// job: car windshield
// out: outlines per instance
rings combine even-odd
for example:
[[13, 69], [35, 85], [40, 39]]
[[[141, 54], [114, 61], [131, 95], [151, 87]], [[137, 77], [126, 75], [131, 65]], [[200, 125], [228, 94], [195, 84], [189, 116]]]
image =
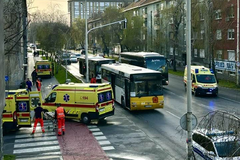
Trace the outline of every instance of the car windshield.
[[76, 54], [77, 57], [81, 56], [79, 55], [81, 54]]
[[152, 57], [150, 58], [146, 58], [146, 66], [149, 70], [150, 69], [158, 71], [163, 71], [164, 73], [167, 64], [165, 58], [161, 57]]
[[71, 55], [71, 58], [75, 58], [77, 57], [73, 55], [72, 57]]
[[216, 142], [215, 145], [216, 149], [218, 153], [219, 157], [235, 157], [240, 156], [240, 141], [230, 141], [228, 142]]
[[216, 80], [214, 75], [196, 75], [196, 78], [199, 83], [216, 83]]
[[150, 96], [158, 96], [163, 94], [162, 92], [162, 88], [160, 82], [158, 81], [134, 81], [136, 82], [132, 82], [131, 87], [131, 96], [133, 97]]

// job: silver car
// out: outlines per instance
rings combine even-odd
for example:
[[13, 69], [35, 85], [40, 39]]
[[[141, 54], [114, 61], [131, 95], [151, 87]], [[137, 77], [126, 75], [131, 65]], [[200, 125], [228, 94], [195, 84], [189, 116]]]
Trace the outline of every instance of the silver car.
[[214, 130], [209, 133], [208, 131], [200, 129], [193, 131], [192, 137], [193, 141], [193, 147], [194, 155], [197, 160], [199, 159], [210, 160], [240, 160], [240, 141], [238, 133], [234, 133], [234, 131], [226, 131]]
[[70, 61], [73, 63], [77, 63], [78, 61], [76, 55], [71, 55], [70, 57]]

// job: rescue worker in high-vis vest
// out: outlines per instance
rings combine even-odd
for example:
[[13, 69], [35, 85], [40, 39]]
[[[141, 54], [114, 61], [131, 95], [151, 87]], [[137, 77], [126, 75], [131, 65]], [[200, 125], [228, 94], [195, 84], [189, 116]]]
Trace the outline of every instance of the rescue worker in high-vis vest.
[[58, 106], [56, 110], [55, 111], [55, 119], [57, 119], [58, 125], [58, 136], [61, 136], [63, 134], [64, 136], [65, 132], [65, 117], [66, 113], [63, 107]]
[[45, 132], [43, 124], [43, 120], [42, 116], [43, 108], [42, 108], [40, 103], [39, 102], [37, 108], [34, 109], [35, 113], [35, 117], [34, 115], [35, 120], [33, 130], [31, 134], [34, 134], [36, 130], [37, 123], [40, 122], [41, 127], [42, 131], [42, 133], [46, 133]]

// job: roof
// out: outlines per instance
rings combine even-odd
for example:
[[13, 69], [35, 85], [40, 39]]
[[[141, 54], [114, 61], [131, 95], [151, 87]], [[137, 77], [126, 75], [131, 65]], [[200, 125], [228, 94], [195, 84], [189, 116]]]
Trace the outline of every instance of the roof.
[[[103, 61], [110, 60], [115, 61], [112, 59], [106, 58], [98, 56], [92, 56], [88, 57], [88, 60], [97, 61]], [[85, 58], [85, 56], [82, 56], [79, 58], [84, 60]]]
[[123, 52], [119, 54], [122, 55], [132, 55], [140, 57], [163, 57], [165, 56], [158, 54], [160, 53], [152, 52]]
[[148, 5], [154, 3], [162, 1], [160, 0], [140, 0], [136, 2], [134, 2], [130, 4], [124, 8], [124, 12], [127, 11], [137, 8]]
[[65, 89], [66, 87], [66, 89], [75, 88], [82, 88], [82, 89], [86, 88], [91, 89], [91, 88], [93, 89], [103, 87], [109, 87], [110, 84], [106, 83], [94, 83], [96, 84], [90, 83], [69, 83], [67, 84], [61, 84], [57, 85], [54, 89], [53, 87], [53, 90], [61, 88], [61, 89]]
[[147, 73], [160, 74], [160, 72], [145, 68], [141, 67], [128, 64], [122, 63], [114, 63], [112, 64], [104, 64], [100, 67], [103, 69], [106, 69], [113, 72], [117, 74], [119, 74], [119, 72], [123, 72], [126, 77], [128, 77], [133, 74], [145, 74]]

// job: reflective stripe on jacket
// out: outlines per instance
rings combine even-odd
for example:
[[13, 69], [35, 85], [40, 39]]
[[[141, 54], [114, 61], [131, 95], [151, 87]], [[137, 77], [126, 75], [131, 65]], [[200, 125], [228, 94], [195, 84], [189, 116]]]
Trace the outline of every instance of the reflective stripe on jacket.
[[56, 109], [57, 115], [58, 120], [60, 118], [64, 118], [65, 116], [63, 107], [59, 107]]

